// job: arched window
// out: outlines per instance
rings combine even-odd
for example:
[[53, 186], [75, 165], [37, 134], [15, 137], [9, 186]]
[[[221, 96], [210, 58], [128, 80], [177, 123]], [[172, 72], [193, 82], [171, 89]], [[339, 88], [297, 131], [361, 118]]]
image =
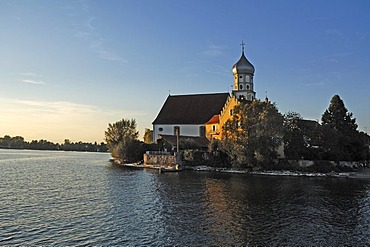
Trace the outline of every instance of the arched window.
[[246, 86], [247, 91], [248, 90], [250, 89], [250, 85], [248, 83]]
[[243, 90], [243, 85], [241, 83], [239, 86], [240, 91], [241, 90]]

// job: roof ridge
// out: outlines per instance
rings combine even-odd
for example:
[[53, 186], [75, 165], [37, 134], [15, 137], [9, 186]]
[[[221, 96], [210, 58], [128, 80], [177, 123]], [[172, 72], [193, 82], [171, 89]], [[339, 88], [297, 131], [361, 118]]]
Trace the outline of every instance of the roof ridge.
[[168, 96], [172, 97], [187, 96], [197, 96], [212, 95], [218, 95], [225, 94], [229, 94], [228, 92], [225, 92], [221, 93], [205, 93], [191, 94], [187, 94], [171, 95]]

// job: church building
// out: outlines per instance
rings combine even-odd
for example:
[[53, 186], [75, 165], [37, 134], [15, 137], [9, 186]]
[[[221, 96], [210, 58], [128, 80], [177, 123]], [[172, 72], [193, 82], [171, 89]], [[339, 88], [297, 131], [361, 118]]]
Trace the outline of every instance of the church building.
[[155, 142], [159, 139], [173, 139], [177, 134], [181, 138], [191, 139], [195, 142], [205, 146], [213, 139], [220, 139], [222, 136], [222, 128], [225, 122], [232, 117], [234, 108], [241, 101], [252, 101], [256, 96], [254, 89], [254, 83], [253, 79], [255, 70], [254, 66], [249, 62], [244, 53], [244, 45], [242, 42], [242, 53], [240, 59], [233, 65], [232, 70], [234, 81], [232, 93], [191, 94], [189, 95], [169, 95], [156, 118], [153, 122], [153, 137]]

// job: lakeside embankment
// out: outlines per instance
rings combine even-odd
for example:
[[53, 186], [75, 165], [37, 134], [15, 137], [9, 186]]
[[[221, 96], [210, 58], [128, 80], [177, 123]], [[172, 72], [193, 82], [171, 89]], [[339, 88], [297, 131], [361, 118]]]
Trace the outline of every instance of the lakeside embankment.
[[[356, 169], [356, 171], [344, 172], [337, 172], [333, 171], [329, 172], [310, 172], [287, 170], [274, 170], [252, 171], [249, 169], [239, 169], [214, 167], [202, 165], [197, 166], [184, 166], [178, 171], [183, 170], [199, 171], [216, 172], [228, 173], [243, 174], [257, 175], [268, 176], [283, 176], [306, 177], [317, 177], [340, 178], [367, 179], [370, 179], [370, 167], [364, 167]], [[158, 169], [158, 167], [146, 166], [142, 162], [127, 164], [123, 164], [114, 159], [110, 159], [111, 162], [116, 165], [134, 168], [139, 168]]]
[[250, 174], [255, 175], [278, 176], [285, 176], [308, 177], [319, 177], [342, 178], [351, 178], [366, 179], [370, 179], [370, 168], [366, 167], [367, 168], [362, 168], [357, 171], [349, 172], [335, 172], [333, 171], [328, 173], [318, 172], [310, 172], [294, 171], [282, 170], [276, 171], [272, 170], [260, 171], [252, 171], [244, 169], [219, 168], [207, 166], [196, 166], [192, 167], [185, 167], [189, 170], [200, 171], [208, 171], [228, 173]]

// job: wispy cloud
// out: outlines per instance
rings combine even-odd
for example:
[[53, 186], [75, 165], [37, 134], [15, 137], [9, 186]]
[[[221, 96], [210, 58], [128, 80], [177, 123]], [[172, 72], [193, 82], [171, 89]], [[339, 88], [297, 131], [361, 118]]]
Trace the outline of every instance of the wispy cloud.
[[344, 59], [345, 59], [359, 52], [360, 51], [350, 51], [346, 52], [335, 53], [325, 56], [319, 57], [316, 59], [311, 60], [307, 61], [307, 63], [312, 64], [320, 62], [324, 62], [337, 63]]
[[28, 79], [22, 79], [22, 82], [31, 84], [42, 85], [47, 84], [43, 81], [39, 80], [39, 81]]
[[208, 70], [205, 72], [217, 75], [226, 76], [224, 77], [229, 77], [230, 75], [230, 71], [226, 70], [220, 69], [221, 70], [213, 71]]
[[308, 73], [304, 74], [303, 72], [299, 79], [299, 84], [309, 87], [316, 86], [326, 86], [331, 84], [334, 82], [338, 83], [342, 81], [343, 78], [340, 72], [329, 72], [329, 71], [318, 73], [320, 72], [313, 72], [305, 71]]
[[329, 58], [328, 61], [332, 63], [337, 63], [340, 61], [338, 59], [334, 58]]
[[329, 29], [324, 32], [328, 35], [330, 35], [340, 37], [344, 36], [343, 35], [343, 34], [340, 30], [336, 29]]
[[81, 104], [76, 103], [67, 101], [44, 101], [30, 100], [8, 99], [0, 99], [0, 104], [9, 103], [20, 107], [14, 107], [17, 109], [24, 109], [30, 113], [45, 114], [51, 114], [55, 116], [73, 117], [80, 116], [86, 116], [88, 115], [92, 117], [98, 115], [102, 115], [106, 116], [118, 114], [140, 114], [139, 112], [135, 112], [110, 109], [109, 110], [98, 107], [97, 106]]
[[34, 72], [26, 72], [25, 73], [21, 73], [19, 74], [23, 77], [24, 76], [29, 78], [27, 78], [21, 79], [22, 82], [30, 84], [39, 85], [44, 85], [47, 83], [44, 81], [39, 79], [43, 77], [39, 74]]
[[224, 54], [224, 50], [225, 48], [226, 47], [217, 45], [211, 44], [209, 44], [207, 48], [207, 50], [203, 51], [202, 54], [206, 56], [215, 57], [216, 57], [220, 56]]
[[326, 21], [332, 19], [330, 17], [322, 16], [316, 16], [318, 17], [314, 17], [313, 20], [320, 21]]
[[95, 18], [89, 14], [89, 9], [86, 7], [87, 3], [85, 2], [81, 2], [83, 5], [82, 9], [87, 12], [87, 16], [84, 22], [76, 26], [75, 35], [78, 38], [89, 44], [88, 45], [90, 50], [98, 55], [101, 59], [105, 60], [114, 61], [121, 63], [127, 63], [127, 60], [108, 47], [104, 41], [104, 39], [97, 29], [95, 28], [94, 24]]
[[309, 82], [303, 83], [301, 84], [308, 87], [315, 86], [322, 86], [326, 85], [326, 82], [322, 81], [317, 81], [319, 82]]
[[24, 73], [20, 73], [21, 75], [29, 77], [42, 77], [42, 76], [34, 72], [26, 72]]

